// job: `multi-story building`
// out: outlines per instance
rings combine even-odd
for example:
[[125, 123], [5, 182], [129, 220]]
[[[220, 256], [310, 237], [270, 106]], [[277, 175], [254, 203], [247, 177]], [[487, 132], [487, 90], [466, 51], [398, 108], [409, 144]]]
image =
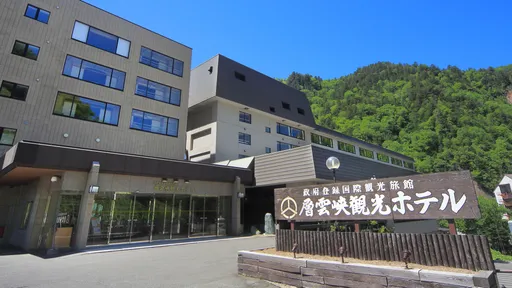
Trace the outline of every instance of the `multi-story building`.
[[325, 162], [329, 156], [336, 156], [342, 163], [336, 174], [338, 179], [347, 181], [408, 175], [415, 173], [413, 159], [406, 156], [317, 125], [305, 94], [263, 74], [221, 55], [217, 55], [192, 70], [187, 133], [187, 150], [191, 161], [241, 167], [253, 167], [255, 178], [254, 186], [246, 190], [244, 226], [262, 224], [265, 213], [273, 211], [274, 204], [273, 193], [274, 188], [316, 184], [333, 180], [333, 173], [327, 169]]
[[12, 244], [27, 249], [58, 247], [82, 248], [89, 245], [210, 235], [237, 234], [239, 224], [237, 191], [243, 191], [243, 185], [252, 183], [252, 172], [247, 169], [200, 164], [183, 161], [186, 150], [186, 134], [190, 79], [191, 49], [183, 45], [79, 0], [2, 0], [0, 7], [0, 244]]

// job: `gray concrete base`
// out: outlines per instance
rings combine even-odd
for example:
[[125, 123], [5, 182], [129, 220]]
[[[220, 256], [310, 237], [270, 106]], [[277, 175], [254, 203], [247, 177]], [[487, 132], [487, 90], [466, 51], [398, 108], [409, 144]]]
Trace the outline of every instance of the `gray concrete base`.
[[476, 274], [469, 274], [446, 272], [418, 269], [408, 269], [385, 266], [354, 264], [341, 264], [340, 262], [291, 258], [241, 250], [238, 254], [238, 274], [299, 287], [383, 287], [406, 288], [410, 287], [419, 288], [439, 288], [443, 287], [450, 288], [475, 287], [484, 288], [497, 288], [498, 284], [495, 271], [481, 271]]

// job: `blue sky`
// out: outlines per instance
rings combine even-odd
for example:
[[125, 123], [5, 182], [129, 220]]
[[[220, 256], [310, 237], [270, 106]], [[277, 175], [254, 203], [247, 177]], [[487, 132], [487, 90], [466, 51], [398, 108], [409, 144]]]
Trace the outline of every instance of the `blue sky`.
[[350, 74], [360, 67], [380, 61], [390, 61], [396, 63], [411, 63], [415, 62], [444, 67], [452, 65], [462, 68], [484, 68], [512, 64], [512, 1], [506, 0], [477, 1], [471, 0], [379, 0], [278, 0], [255, 0], [249, 1], [217, 0], [85, 0], [90, 3], [193, 48], [192, 68], [219, 53], [272, 77], [286, 78], [293, 71], [315, 75], [328, 79]]

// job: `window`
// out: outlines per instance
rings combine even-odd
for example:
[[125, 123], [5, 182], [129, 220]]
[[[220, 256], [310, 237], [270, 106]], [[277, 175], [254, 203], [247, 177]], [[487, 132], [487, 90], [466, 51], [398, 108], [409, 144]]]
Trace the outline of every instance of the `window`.
[[398, 166], [403, 166], [403, 164], [402, 160], [392, 157], [391, 158], [391, 163]]
[[265, 132], [267, 133], [271, 133], [271, 128], [269, 127], [265, 127]]
[[87, 121], [95, 122], [117, 126], [120, 113], [120, 106], [113, 104], [95, 100], [66, 93], [58, 92], [57, 98], [54, 109], [53, 114]]
[[370, 150], [365, 149], [360, 147], [359, 149], [360, 153], [361, 156], [373, 159], [374, 157], [374, 152]]
[[240, 144], [251, 145], [251, 135], [245, 133], [239, 132], [239, 136], [238, 140]]
[[27, 86], [14, 83], [6, 81], [3, 81], [0, 87], [0, 96], [14, 99], [24, 101], [25, 102], [29, 87]]
[[37, 60], [40, 49], [39, 47], [22, 42], [16, 40], [12, 51], [12, 54], [24, 57], [33, 60]]
[[1, 127], [0, 128], [0, 145], [4, 145], [11, 146], [14, 144], [15, 136], [16, 138], [17, 131], [16, 129]]
[[30, 216], [33, 204], [33, 201], [28, 201], [26, 205], [25, 210], [23, 221], [21, 222], [20, 229], [24, 230], [25, 229], [27, 228], [29, 220], [29, 216]]
[[381, 153], [377, 153], [377, 159], [380, 161], [384, 162], [389, 163], [390, 157], [387, 155]]
[[314, 143], [319, 144], [324, 146], [333, 148], [333, 140], [330, 138], [312, 133], [311, 134], [311, 141]]
[[290, 110], [290, 104], [285, 102], [282, 102], [282, 107], [287, 110]]
[[277, 151], [281, 151], [290, 149], [298, 147], [298, 146], [282, 142], [279, 142], [278, 140], [277, 145]]
[[269, 110], [274, 113], [275, 112], [275, 108], [271, 106], [270, 105]]
[[78, 79], [88, 82], [123, 91], [126, 77], [126, 73], [97, 64], [75, 57], [67, 55], [63, 70], [63, 75], [69, 76]]
[[48, 23], [50, 15], [50, 12], [47, 11], [36, 7], [29, 4], [25, 12], [25, 16], [33, 19], [46, 24]]
[[168, 86], [139, 77], [137, 78], [135, 93], [137, 95], [163, 102], [178, 106], [180, 106], [181, 102], [181, 90], [179, 89]]
[[134, 109], [133, 108], [132, 112], [130, 128], [157, 134], [172, 136], [177, 137], [179, 129], [179, 120], [174, 118], [167, 117], [138, 110]]
[[175, 75], [181, 77], [183, 76], [184, 62], [170, 57], [144, 47], [141, 48], [139, 62], [152, 67]]
[[303, 130], [296, 128], [291, 127], [283, 124], [277, 123], [277, 125], [276, 129], [277, 133], [283, 135], [299, 139], [304, 140], [305, 140], [305, 134]]
[[271, 148], [270, 147], [266, 147], [265, 150], [266, 153], [271, 153]]
[[251, 114], [240, 111], [239, 114], [239, 121], [242, 122], [251, 124], [252, 120], [251, 118]]
[[234, 74], [236, 79], [240, 80], [245, 82], [246, 80], [246, 79], [245, 75], [235, 71]]
[[305, 115], [305, 110], [301, 108], [297, 108], [298, 113], [302, 115]]
[[512, 193], [511, 189], [511, 185], [509, 184], [501, 184], [503, 185], [499, 185], [500, 191], [503, 194], [510, 194]]
[[409, 168], [407, 169], [412, 169], [413, 171], [414, 167], [414, 164], [411, 162], [405, 162], [404, 160], [404, 167]]
[[356, 154], [356, 149], [354, 145], [339, 141], [338, 142], [338, 149], [342, 151], [348, 152], [354, 154]]
[[102, 31], [98, 29], [82, 23], [75, 20], [75, 24], [72, 35], [72, 39], [82, 42], [105, 51], [109, 52], [128, 58], [130, 49], [131, 42], [127, 40], [118, 37], [112, 34]]
[[248, 155], [239, 154], [238, 157], [238, 159], [241, 159], [249, 157]]

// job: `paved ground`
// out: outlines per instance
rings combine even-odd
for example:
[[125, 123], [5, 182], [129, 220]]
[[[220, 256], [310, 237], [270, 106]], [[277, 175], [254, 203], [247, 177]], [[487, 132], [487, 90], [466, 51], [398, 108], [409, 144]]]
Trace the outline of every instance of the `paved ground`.
[[[510, 273], [498, 273], [498, 279], [500, 286], [501, 287], [512, 288], [512, 274]], [[501, 263], [495, 262], [495, 268], [498, 269], [507, 270], [511, 270], [512, 272], [512, 263], [505, 263], [507, 262]]]
[[185, 245], [125, 251], [89, 254], [79, 254], [57, 258], [43, 259], [28, 254], [18, 255], [0, 255], [0, 288], [38, 288], [49, 287], [54, 288], [109, 287], [164, 287], [168, 288], [179, 287], [213, 287], [217, 288], [240, 287], [276, 287], [268, 283], [260, 280], [241, 277], [237, 275], [237, 250], [265, 248], [274, 246], [274, 237], [252, 237], [232, 239], [210, 242], [201, 242]]

